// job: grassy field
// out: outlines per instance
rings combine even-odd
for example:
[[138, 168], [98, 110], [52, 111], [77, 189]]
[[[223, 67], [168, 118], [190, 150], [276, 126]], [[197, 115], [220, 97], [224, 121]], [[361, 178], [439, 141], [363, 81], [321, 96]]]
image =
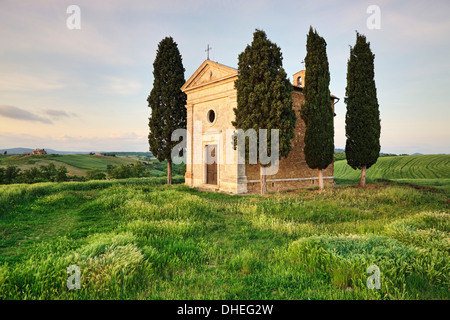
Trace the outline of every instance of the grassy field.
[[97, 168], [103, 171], [106, 171], [108, 165], [117, 166], [123, 164], [132, 164], [136, 162], [137, 158], [133, 156], [119, 156], [115, 157], [105, 156], [99, 156], [78, 154], [60, 155], [53, 155], [49, 154], [47, 155], [32, 155], [26, 156], [22, 155], [0, 156], [0, 167], [10, 165], [16, 166], [23, 170], [33, 167], [38, 167], [42, 165], [47, 165], [50, 163], [54, 163], [56, 167], [62, 166], [66, 166], [69, 174], [79, 176], [84, 176], [89, 169]]
[[[450, 299], [450, 220], [448, 196], [442, 191], [415, 188], [387, 183], [372, 185], [365, 189], [348, 186], [330, 188], [321, 194], [314, 190], [303, 190], [293, 193], [239, 196], [197, 191], [182, 185], [164, 186], [165, 177], [138, 179], [0, 186], [0, 299]], [[81, 268], [81, 290], [70, 290], [66, 287], [67, 269], [72, 264]], [[368, 290], [367, 285], [367, 267], [377, 265], [381, 271], [381, 289]]]
[[[378, 179], [387, 179], [405, 183], [409, 183], [423, 186], [440, 188], [450, 193], [450, 155], [417, 155], [413, 156], [402, 156], [380, 157], [375, 165], [368, 169], [366, 178], [370, 183]], [[335, 172], [336, 182], [345, 184], [358, 182], [360, 178], [360, 170], [354, 170], [347, 164], [346, 160], [335, 161]]]

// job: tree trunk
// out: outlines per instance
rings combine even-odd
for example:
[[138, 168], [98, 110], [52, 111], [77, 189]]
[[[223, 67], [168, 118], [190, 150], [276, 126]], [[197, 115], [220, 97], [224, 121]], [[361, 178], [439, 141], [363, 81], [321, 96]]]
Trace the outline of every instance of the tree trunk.
[[172, 163], [173, 162], [169, 161], [167, 163], [167, 184], [170, 185], [172, 184]]
[[260, 166], [260, 181], [261, 191], [261, 195], [266, 195], [267, 193], [267, 188], [266, 177], [266, 173], [265, 175], [266, 168], [262, 166]]
[[323, 178], [322, 173], [322, 169], [318, 169], [318, 173], [319, 187], [319, 191], [323, 191], [324, 189]]
[[365, 164], [362, 168], [361, 174], [360, 185], [361, 187], [365, 187], [366, 183], [366, 168]]

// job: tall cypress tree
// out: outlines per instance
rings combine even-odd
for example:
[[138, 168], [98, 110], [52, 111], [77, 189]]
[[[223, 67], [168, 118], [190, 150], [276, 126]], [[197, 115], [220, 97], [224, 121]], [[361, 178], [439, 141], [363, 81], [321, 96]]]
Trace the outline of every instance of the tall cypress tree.
[[186, 121], [187, 113], [185, 108], [186, 100], [186, 94], [181, 91], [181, 88], [185, 82], [184, 72], [185, 70], [182, 63], [182, 58], [177, 45], [174, 41], [172, 37], [165, 37], [159, 44], [155, 60], [153, 64], [153, 72], [154, 78], [153, 87], [147, 100], [148, 104], [152, 111], [149, 120], [149, 126], [150, 132], [148, 136], [151, 153], [160, 161], [167, 160], [167, 183], [172, 184], [172, 166], [171, 151], [179, 142], [175, 141], [171, 141], [172, 132], [176, 129], [181, 128], [186, 128]]
[[[231, 124], [236, 128], [244, 130], [253, 129], [257, 132], [261, 129], [268, 129], [267, 154], [271, 154], [272, 150], [270, 133], [271, 129], [279, 129], [279, 144], [278, 149], [280, 157], [287, 157], [291, 148], [290, 142], [294, 135], [296, 116], [292, 106], [292, 94], [293, 88], [282, 66], [282, 56], [281, 49], [274, 43], [269, 40], [265, 32], [261, 30], [256, 30], [253, 35], [253, 41], [238, 57], [238, 65], [239, 77], [235, 84], [237, 91], [237, 108], [234, 108], [235, 120]], [[260, 174], [261, 194], [267, 194], [265, 166], [260, 163]], [[257, 133], [258, 147], [260, 144], [259, 137]], [[260, 154], [257, 159], [260, 160]]]
[[350, 50], [350, 57], [348, 61], [346, 96], [344, 100], [347, 105], [346, 122], [346, 146], [345, 151], [348, 164], [354, 169], [361, 169], [361, 175], [360, 186], [365, 187], [365, 180], [366, 170], [376, 163], [380, 150], [380, 133], [381, 129], [379, 108], [374, 77], [374, 55], [370, 48], [370, 43], [366, 41], [366, 36], [357, 33], [356, 44]]
[[319, 189], [323, 190], [323, 183], [322, 170], [326, 169], [333, 161], [334, 151], [334, 125], [333, 121], [334, 115], [331, 103], [330, 93], [329, 89], [330, 77], [328, 61], [326, 51], [326, 44], [325, 39], [318, 35], [317, 31], [311, 27], [307, 36], [307, 54], [305, 58], [305, 84], [304, 88], [305, 102], [301, 110], [301, 115], [306, 125], [305, 136], [305, 147], [304, 151], [307, 165], [312, 169], [318, 169]]

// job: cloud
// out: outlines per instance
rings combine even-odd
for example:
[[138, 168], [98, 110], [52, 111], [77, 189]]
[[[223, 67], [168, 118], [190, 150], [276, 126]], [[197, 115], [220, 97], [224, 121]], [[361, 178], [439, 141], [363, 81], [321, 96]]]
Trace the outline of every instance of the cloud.
[[77, 113], [62, 111], [64, 110], [51, 109], [47, 109], [42, 112], [42, 116], [36, 114], [15, 106], [5, 105], [0, 105], [0, 116], [18, 120], [31, 121], [36, 122], [40, 122], [46, 124], [53, 124], [52, 118], [54, 120], [64, 118], [69, 118], [78, 117]]
[[39, 122], [47, 124], [52, 124], [51, 120], [32, 113], [26, 110], [13, 106], [4, 105], [0, 105], [0, 116], [1, 116], [13, 119], [20, 120], [28, 121]]
[[[61, 89], [66, 87], [67, 85], [61, 82], [58, 77], [46, 75], [44, 76], [36, 76], [29, 74], [19, 73], [16, 71], [11, 70], [11, 71], [3, 75], [0, 81], [0, 87], [2, 91], [29, 91], [34, 90], [39, 91], [56, 90]], [[6, 70], [9, 67], [5, 67]]]
[[108, 93], [112, 93], [125, 96], [129, 95], [133, 95], [139, 92], [144, 86], [139, 81], [133, 80], [124, 79], [116, 77], [106, 77], [107, 84], [103, 87], [103, 91]]
[[45, 114], [53, 118], [66, 118], [77, 117], [79, 116], [75, 113], [69, 113], [65, 111], [61, 110], [51, 109], [46, 109], [45, 112]]
[[[2, 2], [2, 10], [0, 10], [0, 20], [3, 27], [0, 30], [0, 38], [8, 43], [4, 51], [10, 54], [18, 53], [22, 54], [29, 53], [35, 56], [49, 54], [53, 57], [63, 57], [64, 61], [68, 61], [69, 56], [78, 60], [87, 59], [97, 63], [118, 65], [134, 63], [132, 59], [128, 57], [126, 48], [118, 43], [120, 27], [116, 26], [113, 14], [121, 14], [122, 2], [117, 2], [117, 8], [108, 15], [104, 15], [106, 4], [91, 7], [90, 1], [78, 1], [77, 5], [81, 6], [81, 30], [71, 30], [67, 28], [66, 20], [71, 16], [66, 12], [69, 2], [65, 5], [55, 1], [34, 1], [25, 5], [12, 0], [4, 4]], [[126, 31], [121, 31], [120, 36], [123, 42], [130, 38]], [[110, 37], [113, 32], [116, 36]]]

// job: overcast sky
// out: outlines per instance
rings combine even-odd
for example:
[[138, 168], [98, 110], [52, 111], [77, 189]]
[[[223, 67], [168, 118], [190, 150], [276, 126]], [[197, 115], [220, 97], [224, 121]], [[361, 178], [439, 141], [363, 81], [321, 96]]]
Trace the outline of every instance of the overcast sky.
[[[395, 153], [450, 153], [449, 91], [450, 85], [450, 36], [450, 1], [274, 1], [270, 0], [174, 1], [65, 1], [47, 0], [11, 1], [0, 0], [0, 148], [24, 147], [76, 151], [148, 151], [148, 119], [150, 112], [146, 100], [153, 83], [152, 67], [158, 43], [166, 36], [172, 36], [179, 46], [188, 79], [206, 58], [205, 50], [208, 43], [212, 48], [210, 59], [237, 69], [237, 57], [252, 40], [252, 35], [256, 28], [263, 29], [271, 40], [281, 47], [284, 59], [283, 64], [289, 76], [304, 68], [302, 62], [306, 54], [306, 35], [311, 25], [326, 39], [331, 78], [330, 91], [342, 100], [336, 105], [335, 130], [335, 147], [345, 147], [345, 94], [347, 63], [350, 47], [356, 40], [356, 30], [366, 35], [375, 56], [375, 77], [381, 116], [381, 151]], [[81, 13], [81, 29], [68, 29], [67, 24], [69, 4], [79, 6]], [[370, 29], [367, 22], [374, 22], [373, 12], [366, 12], [371, 4], [380, 8], [379, 28]]]

